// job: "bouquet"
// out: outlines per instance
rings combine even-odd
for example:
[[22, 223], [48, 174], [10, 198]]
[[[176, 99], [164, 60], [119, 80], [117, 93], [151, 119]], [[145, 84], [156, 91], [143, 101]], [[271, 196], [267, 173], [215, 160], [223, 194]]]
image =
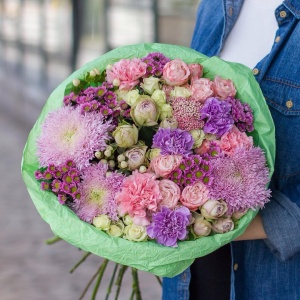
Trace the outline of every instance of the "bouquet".
[[239, 64], [227, 63], [215, 57], [210, 58], [185, 47], [157, 44], [142, 44], [118, 48], [98, 58], [74, 73], [53, 92], [29, 136], [24, 152], [22, 169], [25, 182], [38, 211], [56, 235], [80, 248], [113, 261], [162, 276], [174, 276], [188, 267], [196, 257], [205, 255], [228, 243], [243, 232], [257, 212], [269, 200], [270, 192], [267, 187], [274, 165], [274, 128], [269, 112], [259, 88], [249, 69]]

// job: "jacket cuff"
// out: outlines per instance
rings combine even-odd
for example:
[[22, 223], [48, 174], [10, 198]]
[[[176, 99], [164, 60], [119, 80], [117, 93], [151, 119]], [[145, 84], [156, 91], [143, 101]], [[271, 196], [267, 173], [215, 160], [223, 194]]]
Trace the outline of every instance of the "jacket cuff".
[[288, 259], [298, 252], [300, 252], [300, 207], [279, 191], [272, 191], [272, 197], [271, 199], [260, 212], [262, 218], [264, 229], [268, 237], [265, 241], [266, 244], [274, 254], [282, 261], [284, 261]]

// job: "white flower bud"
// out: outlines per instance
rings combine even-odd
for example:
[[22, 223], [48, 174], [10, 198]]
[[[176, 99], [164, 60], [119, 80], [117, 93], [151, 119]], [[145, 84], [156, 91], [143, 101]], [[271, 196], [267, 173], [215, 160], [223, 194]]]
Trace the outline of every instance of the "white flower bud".
[[95, 77], [96, 76], [96, 72], [93, 70], [92, 71], [91, 70], [89, 74], [91, 77]]
[[107, 150], [113, 151], [113, 147], [109, 145], [106, 147], [106, 151]]
[[72, 79], [74, 80], [72, 81], [74, 86], [76, 87], [79, 86], [80, 82], [80, 80], [78, 78], [74, 78], [76, 79]]
[[103, 157], [103, 153], [101, 151], [97, 151], [95, 152], [95, 156], [97, 159], [101, 159]]
[[139, 172], [141, 173], [145, 173], [147, 170], [147, 168], [143, 165], [139, 167]]
[[128, 164], [126, 161], [123, 161], [120, 163], [120, 167], [123, 168], [127, 168]]
[[100, 75], [100, 70], [96, 68], [92, 70], [97, 74], [95, 75]]
[[120, 86], [120, 80], [116, 78], [115, 78], [112, 83], [114, 84], [112, 85], [117, 87]]
[[106, 66], [106, 70], [112, 70], [112, 67], [114, 67], [110, 64]]
[[106, 149], [104, 152], [104, 154], [106, 157], [110, 157], [112, 154], [110, 150]]
[[114, 168], [116, 164], [114, 160], [109, 160], [108, 163], [109, 167]]
[[118, 162], [126, 161], [124, 160], [126, 159], [125, 155], [121, 154], [117, 157]]
[[100, 162], [104, 164], [107, 164], [109, 162], [105, 159], [101, 159]]

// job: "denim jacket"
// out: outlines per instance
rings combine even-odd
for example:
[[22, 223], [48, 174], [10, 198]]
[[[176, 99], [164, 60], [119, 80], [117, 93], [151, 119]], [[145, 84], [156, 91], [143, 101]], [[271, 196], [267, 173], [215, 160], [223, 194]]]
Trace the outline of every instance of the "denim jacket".
[[[271, 201], [260, 212], [268, 239], [262, 240], [232, 242], [232, 278], [231, 299], [264, 300], [300, 300], [300, 294], [300, 20], [300, 0], [286, 0], [276, 9], [275, 14], [278, 25], [278, 29], [274, 36], [274, 43], [269, 54], [260, 61], [252, 71], [260, 85], [274, 120], [276, 140], [276, 152], [275, 169], [270, 186], [272, 193]], [[197, 13], [197, 19], [191, 45], [192, 48], [209, 56], [218, 55], [236, 21], [244, 0], [202, 0]], [[189, 285], [190, 273], [188, 268], [185, 272], [173, 278], [164, 278], [163, 289], [163, 300], [189, 300]], [[257, 22], [264, 22], [264, 20], [257, 20]]]

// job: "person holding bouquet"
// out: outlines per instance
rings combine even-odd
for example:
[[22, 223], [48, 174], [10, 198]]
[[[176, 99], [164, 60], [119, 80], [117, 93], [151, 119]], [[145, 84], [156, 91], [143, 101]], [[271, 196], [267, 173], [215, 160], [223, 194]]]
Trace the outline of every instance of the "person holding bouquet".
[[202, 0], [199, 6], [191, 48], [210, 56], [218, 55], [223, 59], [242, 63], [253, 69], [253, 73], [262, 90], [274, 121], [276, 138], [276, 151], [275, 170], [270, 185], [273, 197], [258, 214], [243, 234], [231, 243], [231, 261], [229, 244], [206, 257], [197, 259], [190, 269], [173, 278], [163, 278], [163, 300], [208, 299], [249, 299], [296, 300], [300, 299], [300, 153], [300, 47], [300, 1], [294, 0], [279, 1], [275, 0], [266, 0], [262, 2], [257, 0], [238, 0], [234, 1], [218, 0]]

